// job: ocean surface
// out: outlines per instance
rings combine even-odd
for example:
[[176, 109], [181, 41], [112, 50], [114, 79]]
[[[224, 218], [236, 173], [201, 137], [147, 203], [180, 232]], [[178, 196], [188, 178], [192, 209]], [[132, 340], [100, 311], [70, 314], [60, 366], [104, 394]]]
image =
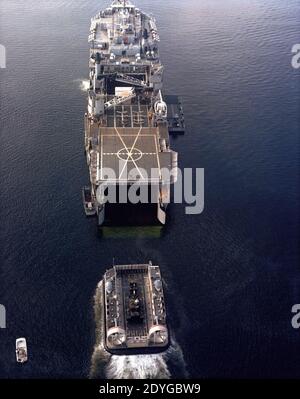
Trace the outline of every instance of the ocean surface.
[[[82, 0], [0, 0], [0, 43], [7, 48], [7, 68], [0, 70], [1, 183], [0, 194], [0, 253], [1, 257], [0, 300], [7, 310], [7, 328], [0, 330], [0, 377], [33, 378], [85, 378], [89, 376], [95, 341], [94, 294], [103, 273], [112, 263], [152, 262], [160, 265], [166, 282], [171, 327], [189, 377], [300, 377], [300, 331], [291, 327], [291, 306], [300, 301], [299, 224], [299, 142], [300, 72], [291, 67], [291, 47], [300, 41], [300, 0], [136, 0], [136, 6], [156, 16], [161, 38], [161, 57], [165, 67], [165, 93], [182, 95], [187, 127], [186, 135], [172, 139], [172, 145], [179, 153], [180, 167], [205, 168], [205, 211], [200, 215], [185, 215], [185, 204], [170, 206], [167, 225], [161, 232], [131, 228], [117, 232], [108, 230], [102, 237], [97, 234], [96, 221], [84, 218], [80, 189], [88, 182], [88, 171], [84, 155], [83, 120], [86, 104], [86, 94], [82, 89], [83, 80], [88, 78], [89, 47], [87, 41], [91, 17], [108, 5], [108, 1]], [[20, 367], [15, 360], [15, 339], [22, 336], [28, 339], [30, 362]], [[123, 364], [111, 365], [110, 374], [120, 376]]]

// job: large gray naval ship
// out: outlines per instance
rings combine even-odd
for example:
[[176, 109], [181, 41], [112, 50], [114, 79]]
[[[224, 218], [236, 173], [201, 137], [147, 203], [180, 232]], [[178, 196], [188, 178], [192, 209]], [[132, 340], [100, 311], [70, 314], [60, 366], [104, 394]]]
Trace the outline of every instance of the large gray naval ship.
[[169, 334], [167, 324], [165, 302], [160, 267], [150, 264], [134, 265], [122, 265], [114, 266], [105, 273], [103, 280], [99, 283], [98, 288], [100, 293], [98, 297], [100, 308], [103, 309], [101, 324], [102, 334], [102, 341], [101, 345], [110, 353], [119, 355], [126, 354], [158, 353], [167, 350], [169, 343]]
[[[155, 20], [153, 17], [142, 12], [129, 1], [114, 0], [110, 6], [92, 18], [89, 38], [90, 48], [90, 86], [88, 92], [88, 107], [85, 117], [85, 149], [91, 184], [83, 189], [83, 199], [86, 215], [97, 216], [99, 226], [113, 223], [117, 216], [127, 216], [132, 222], [141, 209], [158, 223], [166, 224], [166, 209], [169, 202], [170, 185], [177, 180], [177, 153], [170, 149], [169, 133], [176, 133], [184, 131], [184, 118], [181, 104], [177, 96], [168, 96], [165, 100], [162, 93], [163, 81], [163, 68], [159, 56], [159, 36]], [[128, 193], [131, 186], [138, 184], [148, 190], [148, 208], [145, 203], [129, 204]], [[110, 186], [116, 187], [116, 202], [107, 200], [107, 193]], [[126, 193], [126, 200], [120, 195], [121, 187]], [[163, 169], [171, 172], [167, 178], [163, 173]], [[114, 171], [113, 176], [108, 171]]]

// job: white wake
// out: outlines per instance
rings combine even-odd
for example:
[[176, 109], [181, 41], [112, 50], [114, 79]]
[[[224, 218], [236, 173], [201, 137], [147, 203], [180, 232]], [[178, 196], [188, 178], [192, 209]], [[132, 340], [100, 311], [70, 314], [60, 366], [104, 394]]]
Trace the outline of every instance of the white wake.
[[130, 356], [112, 356], [109, 362], [106, 367], [106, 378], [111, 379], [155, 379], [159, 378], [168, 379], [171, 377], [168, 367], [165, 360], [162, 355], [132, 355]]

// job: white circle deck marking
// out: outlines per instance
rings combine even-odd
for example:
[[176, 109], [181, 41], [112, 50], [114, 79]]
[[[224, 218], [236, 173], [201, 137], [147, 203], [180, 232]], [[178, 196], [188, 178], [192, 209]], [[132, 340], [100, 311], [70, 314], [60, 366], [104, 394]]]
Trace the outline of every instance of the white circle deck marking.
[[135, 162], [141, 159], [143, 155], [142, 151], [138, 150], [140, 149], [134, 148], [135, 149], [121, 148], [117, 153], [117, 157], [121, 160]]

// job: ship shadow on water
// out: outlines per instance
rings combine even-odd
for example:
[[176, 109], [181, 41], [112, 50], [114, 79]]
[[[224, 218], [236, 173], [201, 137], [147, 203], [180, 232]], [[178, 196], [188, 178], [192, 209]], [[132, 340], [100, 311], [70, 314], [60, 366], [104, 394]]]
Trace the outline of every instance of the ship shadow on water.
[[157, 204], [142, 204], [115, 204], [114, 205], [106, 204], [106, 221], [104, 225], [98, 227], [98, 237], [102, 239], [111, 238], [116, 239], [139, 238], [161, 238], [164, 233], [165, 227], [164, 225], [160, 224], [157, 218]]
[[161, 238], [163, 231], [163, 226], [105, 226], [98, 229], [98, 237], [102, 239], [123, 239], [152, 238], [150, 239], [157, 238]]
[[105, 206], [105, 225], [113, 226], [118, 225], [131, 225], [140, 226], [147, 225], [156, 226], [160, 224], [157, 218], [157, 203], [140, 203], [135, 204], [128, 203], [124, 204], [120, 203], [114, 204], [107, 203]]
[[159, 379], [182, 378], [187, 378], [188, 376], [182, 351], [171, 331], [171, 344], [167, 350], [160, 354], [138, 355], [113, 355], [107, 352], [103, 346], [104, 334], [104, 314], [102, 304], [102, 282], [100, 282], [97, 288], [94, 298], [94, 304], [95, 326], [96, 330], [95, 337], [96, 342], [91, 360], [91, 364], [89, 378], [92, 379]]

